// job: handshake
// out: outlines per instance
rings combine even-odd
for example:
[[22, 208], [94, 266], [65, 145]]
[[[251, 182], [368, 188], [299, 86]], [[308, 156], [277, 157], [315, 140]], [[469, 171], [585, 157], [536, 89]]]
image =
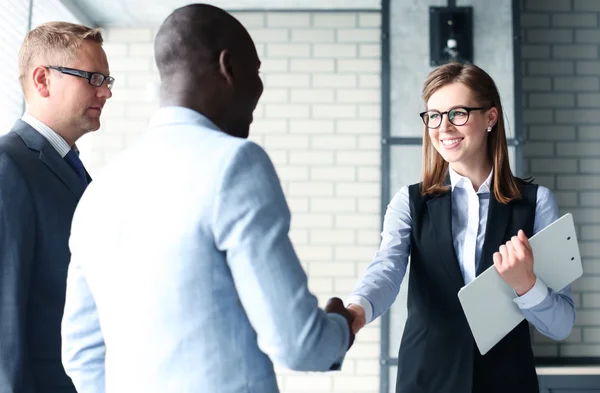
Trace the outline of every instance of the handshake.
[[353, 304], [351, 304], [346, 308], [340, 298], [334, 297], [328, 300], [325, 308], [325, 312], [330, 313], [336, 313], [342, 315], [347, 320], [350, 332], [349, 345], [348, 349], [351, 347], [354, 341], [356, 333], [366, 324], [364, 309], [360, 306]]

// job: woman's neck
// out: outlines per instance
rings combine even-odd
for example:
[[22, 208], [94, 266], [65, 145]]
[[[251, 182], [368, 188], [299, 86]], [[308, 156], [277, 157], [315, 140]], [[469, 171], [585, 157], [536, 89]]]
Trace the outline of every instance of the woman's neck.
[[473, 186], [476, 192], [486, 180], [488, 177], [492, 169], [492, 164], [489, 160], [485, 162], [480, 164], [460, 163], [450, 163], [450, 167], [456, 172], [460, 175], [469, 179]]

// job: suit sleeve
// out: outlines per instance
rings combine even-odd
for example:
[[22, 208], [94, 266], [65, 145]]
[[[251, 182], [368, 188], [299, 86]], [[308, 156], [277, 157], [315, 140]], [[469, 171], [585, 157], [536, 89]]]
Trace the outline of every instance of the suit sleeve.
[[274, 168], [266, 153], [251, 141], [241, 145], [225, 168], [217, 197], [213, 220], [216, 247], [225, 252], [239, 296], [250, 322], [257, 333], [259, 347], [277, 364], [290, 369], [304, 371], [327, 371], [343, 359], [349, 343], [349, 330], [346, 320], [339, 314], [328, 314], [319, 308], [316, 297], [308, 291], [307, 278], [289, 239], [290, 213]]
[[[85, 277], [83, 268], [78, 261], [76, 249], [75, 249], [68, 269], [66, 299], [61, 329], [62, 335], [62, 360], [66, 373], [71, 379], [78, 393], [105, 393], [105, 344], [99, 321], [97, 307]], [[71, 238], [71, 248], [73, 249], [73, 238]], [[75, 220], [73, 226], [76, 230]]]
[[20, 171], [8, 155], [2, 154], [0, 158], [0, 393], [35, 393], [34, 383], [29, 364], [28, 345], [26, 338], [26, 319], [30, 277], [33, 263], [35, 238], [35, 221], [33, 201], [27, 185]]

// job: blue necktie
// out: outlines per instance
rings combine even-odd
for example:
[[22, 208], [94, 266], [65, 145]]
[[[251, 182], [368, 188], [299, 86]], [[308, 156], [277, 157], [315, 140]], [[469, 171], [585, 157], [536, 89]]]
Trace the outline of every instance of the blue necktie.
[[78, 176], [86, 187], [88, 183], [86, 172], [83, 164], [78, 155], [75, 151], [71, 149], [64, 158], [70, 166], [74, 169]]

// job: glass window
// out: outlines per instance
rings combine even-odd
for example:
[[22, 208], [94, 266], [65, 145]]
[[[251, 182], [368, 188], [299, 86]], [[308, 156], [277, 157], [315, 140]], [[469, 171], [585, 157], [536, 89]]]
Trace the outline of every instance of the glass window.
[[422, 148], [421, 143], [417, 145], [392, 145], [390, 151], [390, 199], [403, 186], [412, 184], [420, 181], [421, 175]]
[[[28, 31], [30, 20], [30, 2], [23, 0], [4, 0], [2, 10], [0, 14], [0, 58], [4, 59], [5, 69], [2, 84], [3, 91], [0, 97], [0, 135], [8, 133], [18, 118], [23, 114], [24, 104], [22, 92], [18, 78], [19, 74], [18, 67], [18, 54], [23, 40]], [[70, 11], [64, 6], [60, 0], [33, 0], [32, 5], [31, 26], [34, 27], [45, 22], [55, 20], [61, 20], [76, 23], [80, 23]]]
[[5, 70], [2, 84], [3, 92], [0, 96], [0, 135], [7, 133], [13, 125], [16, 119], [22, 114], [23, 108], [23, 103], [22, 94], [18, 78], [18, 53], [22, 40], [26, 33], [29, 22], [29, 2], [21, 0], [5, 0], [6, 5], [0, 13], [0, 58], [4, 59]]

